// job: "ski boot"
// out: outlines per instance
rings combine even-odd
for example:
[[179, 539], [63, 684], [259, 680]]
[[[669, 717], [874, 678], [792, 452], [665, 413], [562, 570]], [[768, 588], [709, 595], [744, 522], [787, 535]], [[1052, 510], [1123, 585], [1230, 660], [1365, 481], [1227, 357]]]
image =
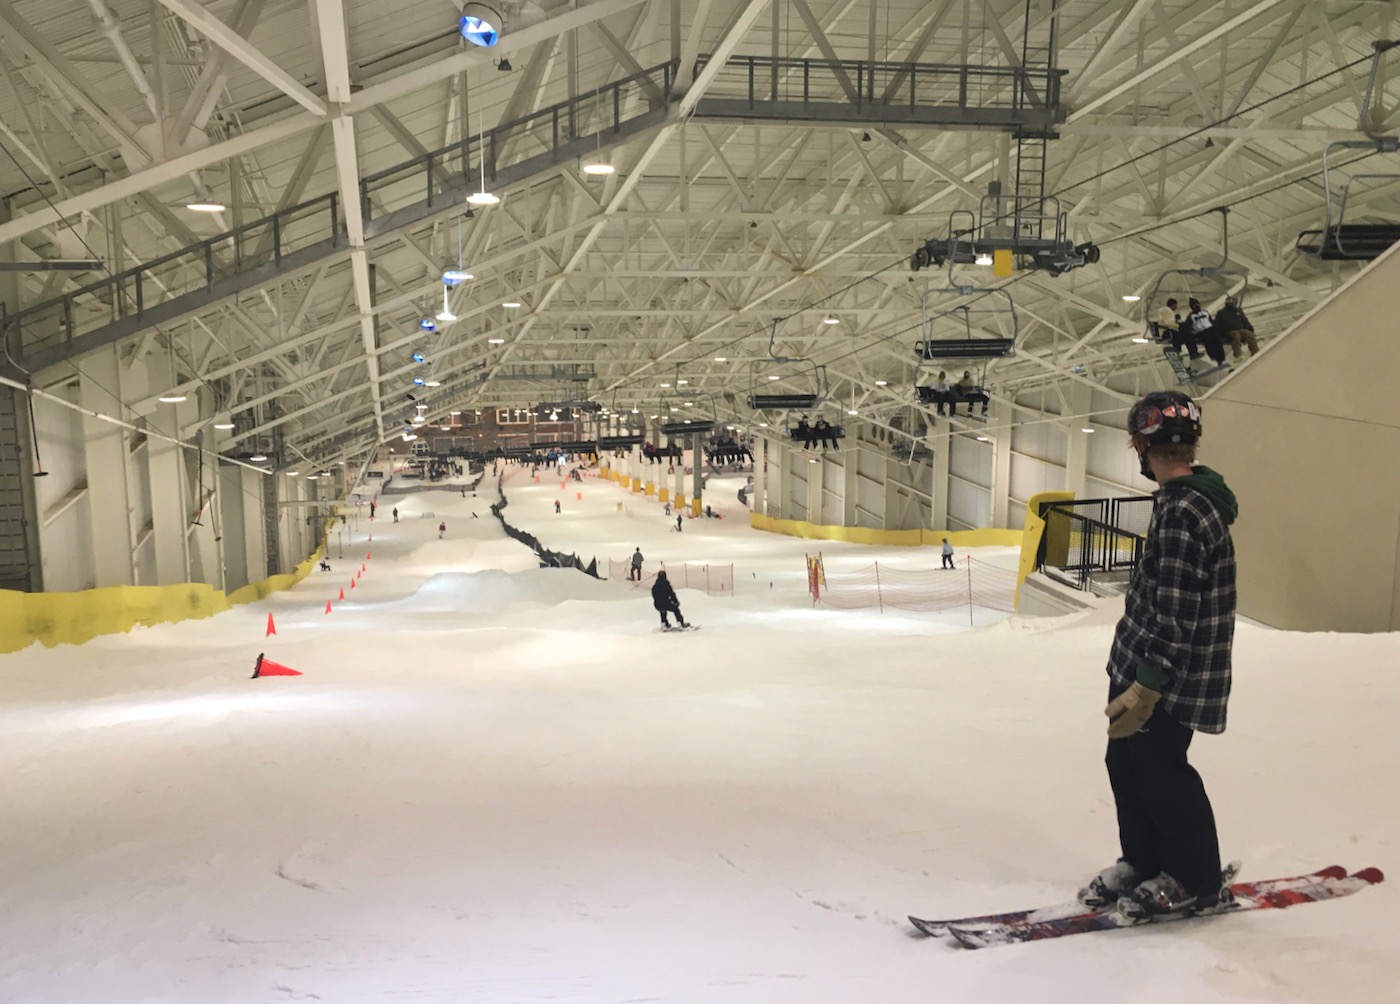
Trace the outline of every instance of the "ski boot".
[[1221, 905], [1223, 887], [1219, 886], [1200, 894], [1193, 895], [1184, 888], [1179, 881], [1163, 871], [1157, 876], [1139, 884], [1128, 894], [1118, 899], [1117, 910], [1122, 916], [1136, 922], [1146, 921], [1159, 916], [1178, 914], [1190, 915], [1215, 909]]
[[1131, 894], [1135, 887], [1147, 877], [1146, 873], [1139, 871], [1126, 861], [1121, 859], [1113, 865], [1103, 870], [1078, 892], [1077, 897], [1080, 903], [1091, 909], [1101, 909], [1112, 905], [1122, 897]]

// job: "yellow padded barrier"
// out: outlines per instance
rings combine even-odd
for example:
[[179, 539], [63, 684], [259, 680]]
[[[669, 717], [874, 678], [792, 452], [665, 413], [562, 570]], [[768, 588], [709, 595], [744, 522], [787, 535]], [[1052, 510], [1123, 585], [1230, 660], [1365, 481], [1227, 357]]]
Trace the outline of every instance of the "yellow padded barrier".
[[693, 516], [698, 517], [702, 514], [702, 504], [700, 498], [696, 498], [691, 500], [690, 508]]
[[656, 485], [653, 483], [646, 483], [644, 487], [644, 494], [647, 496], [654, 496], [657, 494]]
[[[1035, 494], [1027, 501], [1024, 534], [1018, 566], [1018, 575], [1015, 605], [1019, 608], [1019, 591], [1027, 576], [1035, 571], [1037, 555], [1044, 532], [1046, 523], [1038, 514], [1042, 504], [1070, 501], [1074, 498], [1073, 492], [1059, 491], [1050, 491]], [[1047, 554], [1047, 559], [1053, 561], [1055, 556]]]
[[63, 644], [81, 644], [99, 635], [129, 632], [136, 625], [148, 626], [208, 617], [244, 603], [257, 601], [276, 591], [287, 589], [304, 579], [320, 561], [323, 549], [319, 548], [306, 560], [296, 566], [295, 572], [273, 576], [227, 594], [206, 583], [185, 583], [163, 586], [112, 586], [72, 592], [30, 593], [0, 589], [0, 654], [22, 650], [37, 640], [47, 648]]
[[750, 524], [753, 528], [808, 539], [837, 541], [882, 546], [930, 546], [940, 544], [945, 537], [949, 537], [955, 546], [969, 547], [984, 546], [1017, 546], [1022, 545], [1024, 530], [986, 528], [960, 531], [907, 530], [885, 530], [871, 528], [813, 524], [805, 521], [770, 518], [762, 514], [750, 512]]

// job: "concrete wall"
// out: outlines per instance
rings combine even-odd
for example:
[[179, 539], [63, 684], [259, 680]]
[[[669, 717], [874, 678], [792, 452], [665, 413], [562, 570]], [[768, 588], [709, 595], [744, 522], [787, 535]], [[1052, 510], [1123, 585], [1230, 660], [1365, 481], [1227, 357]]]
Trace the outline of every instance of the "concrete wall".
[[1307, 316], [1284, 338], [1268, 343], [1260, 355], [1203, 401], [1203, 462], [1219, 469], [1241, 500], [1241, 516], [1233, 529], [1239, 560], [1239, 612], [1270, 625], [1296, 630], [1389, 631], [1400, 629], [1400, 407], [1397, 403], [1400, 345], [1392, 329], [1400, 296], [1400, 248], [1393, 248]]

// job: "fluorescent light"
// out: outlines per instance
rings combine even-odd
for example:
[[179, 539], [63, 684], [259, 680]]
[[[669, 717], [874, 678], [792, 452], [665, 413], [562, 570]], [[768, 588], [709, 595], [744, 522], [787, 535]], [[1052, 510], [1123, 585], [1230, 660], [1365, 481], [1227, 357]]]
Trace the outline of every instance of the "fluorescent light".
[[858, 410], [853, 408], [848, 410], [846, 414], [854, 416], [859, 414]]
[[427, 380], [424, 385], [431, 388], [441, 386], [440, 382], [435, 380]]
[[1143, 336], [1136, 336], [1131, 339], [1132, 343], [1143, 344], [1147, 344], [1151, 341], [1147, 337]]
[[450, 431], [451, 426], [447, 425], [442, 425], [444, 426], [440, 426], [440, 430], [443, 431]]
[[840, 323], [838, 318], [833, 314], [829, 314], [823, 319], [823, 323], [830, 325], [835, 325]]
[[1085, 433], [1093, 433], [1097, 430], [1091, 427], [1082, 427], [1081, 431]]
[[458, 416], [462, 414], [462, 412], [458, 410], [459, 411], [452, 411], [451, 410], [450, 415], [454, 416]]
[[975, 438], [980, 442], [988, 442], [988, 437], [984, 435], [979, 435]]
[[771, 381], [776, 381], [781, 379], [780, 375], [769, 375], [768, 379]]
[[768, 428], [768, 423], [764, 422], [762, 422], [761, 424], [760, 422], [760, 427], [764, 428]]
[[1123, 302], [1133, 303], [1141, 301], [1141, 296], [1134, 294], [1127, 294], [1122, 296]]
[[508, 301], [502, 303], [502, 307], [509, 309], [519, 308], [521, 305], [521, 303], [516, 301]]
[[585, 164], [582, 169], [585, 174], [593, 176], [603, 176], [615, 173], [615, 167], [609, 163], [598, 161]]
[[159, 401], [165, 403], [179, 403], [187, 400], [186, 395], [175, 393], [163, 395], [158, 398]]
[[504, 344], [505, 340], [506, 339], [497, 337], [495, 338], [489, 338], [488, 341], [489, 344], [497, 345]]
[[255, 462], [262, 462], [267, 460], [266, 456], [259, 453], [253, 455], [249, 457], [250, 461]]
[[284, 473], [289, 477], [295, 477], [299, 476], [299, 471], [289, 471]]
[[668, 388], [672, 385], [668, 382], [662, 382], [658, 385], [663, 388]]
[[713, 358], [715, 362], [728, 362], [727, 357], [721, 356], [717, 356]]
[[683, 406], [688, 407], [693, 407], [692, 402], [683, 402]]
[[234, 428], [234, 423], [230, 422], [215, 422], [212, 427], [217, 430], [230, 430]]
[[883, 380], [876, 380], [875, 382], [876, 386], [886, 386], [888, 381]]
[[308, 480], [317, 480], [319, 476], [315, 474], [310, 474], [312, 475], [308, 475]]
[[688, 384], [688, 380], [680, 379], [676, 381], [678, 386], [683, 386]]
[[224, 204], [212, 201], [193, 201], [186, 204], [186, 209], [192, 211], [210, 213], [224, 212], [227, 208]]

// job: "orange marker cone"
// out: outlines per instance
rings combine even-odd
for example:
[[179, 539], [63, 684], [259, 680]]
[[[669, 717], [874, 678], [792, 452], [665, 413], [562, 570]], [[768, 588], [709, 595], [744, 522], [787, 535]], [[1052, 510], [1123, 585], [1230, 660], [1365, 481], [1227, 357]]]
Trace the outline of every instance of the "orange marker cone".
[[372, 542], [372, 535], [369, 535], [368, 540], [368, 542]]
[[352, 589], [355, 588], [358, 575], [350, 580], [350, 585]]
[[[361, 567], [360, 573], [364, 573], [367, 569], [365, 565], [362, 564], [362, 569]], [[358, 578], [358, 573], [357, 576]]]
[[576, 492], [576, 499], [581, 501], [582, 497], [582, 493], [583, 492], [580, 491]]
[[332, 601], [327, 600], [326, 605], [325, 614], [330, 614], [332, 609]]
[[288, 676], [303, 675], [301, 672], [286, 666], [264, 658], [264, 654], [260, 653], [255, 663], [252, 679], [256, 679], [265, 676]]
[[367, 552], [365, 561], [371, 560], [371, 554]]
[[266, 628], [265, 637], [272, 636], [277, 634], [275, 623], [272, 612], [269, 611]]
[[[343, 586], [339, 591], [338, 601], [342, 601], [345, 599], [344, 590]], [[353, 587], [353, 579], [352, 581], [352, 589]]]

